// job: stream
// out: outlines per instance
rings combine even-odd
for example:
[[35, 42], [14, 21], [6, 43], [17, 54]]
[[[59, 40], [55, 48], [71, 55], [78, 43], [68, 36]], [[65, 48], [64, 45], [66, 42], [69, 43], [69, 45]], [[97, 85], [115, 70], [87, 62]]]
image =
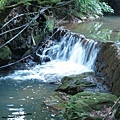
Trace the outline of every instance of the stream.
[[79, 34], [83, 34], [88, 38], [90, 38], [95, 40], [106, 41], [115, 41], [113, 42], [119, 41], [120, 43], [120, 16], [107, 16], [103, 17], [93, 21], [84, 22], [79, 24], [69, 24], [65, 25], [65, 29], [66, 28], [74, 32], [81, 33]]
[[[49, 48], [46, 47], [41, 55], [38, 56], [42, 57], [46, 56], [50, 58], [50, 62], [42, 62], [42, 65], [36, 64], [33, 62], [26, 63], [25, 65], [27, 69], [19, 69], [11, 72], [11, 70], [7, 75], [1, 74], [0, 75], [0, 112], [0, 120], [6, 119], [9, 120], [58, 120], [57, 116], [51, 112], [48, 112], [48, 108], [44, 106], [43, 101], [49, 96], [50, 96], [60, 83], [60, 81], [63, 76], [67, 76], [80, 74], [86, 72], [94, 72], [94, 64], [97, 54], [99, 51], [99, 43], [90, 39], [84, 40], [84, 35], [88, 38], [91, 38], [95, 40], [105, 40], [106, 39], [110, 41], [120, 41], [120, 24], [118, 24], [120, 20], [120, 17], [107, 17], [91, 22], [82, 23], [78, 25], [74, 24], [75, 25], [71, 24], [66, 25], [67, 28], [74, 32], [78, 32], [84, 34], [83, 36], [82, 34], [79, 38], [73, 33], [69, 32], [62, 36], [59, 41], [55, 40]], [[100, 36], [99, 38], [96, 36]], [[116, 31], [115, 33], [113, 32]], [[103, 33], [105, 34], [100, 34]]]

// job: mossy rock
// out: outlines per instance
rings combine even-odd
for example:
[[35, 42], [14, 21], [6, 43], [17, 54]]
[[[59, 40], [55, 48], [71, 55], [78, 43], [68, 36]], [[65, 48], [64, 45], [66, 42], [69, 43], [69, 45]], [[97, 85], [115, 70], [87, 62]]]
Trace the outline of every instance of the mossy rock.
[[110, 105], [114, 103], [114, 101], [118, 98], [116, 96], [108, 93], [97, 93], [86, 91], [84, 92], [82, 92], [77, 94], [72, 97], [72, 100], [75, 101], [79, 102], [83, 102], [89, 105], [91, 109], [97, 110], [101, 109], [101, 107], [105, 104]]
[[12, 56], [11, 49], [10, 51], [9, 47], [5, 46], [1, 48], [0, 49], [0, 65], [3, 65], [8, 63], [9, 61], [10, 59], [11, 61]]
[[65, 93], [61, 92], [54, 92], [53, 94], [44, 101], [44, 104], [56, 110], [60, 110], [58, 111], [62, 110], [66, 110], [65, 109], [69, 100], [70, 96]]
[[83, 120], [99, 120], [97, 119], [101, 120], [103, 118], [101, 117], [97, 117], [99, 118], [93, 117], [90, 116], [90, 112], [93, 110], [100, 110], [105, 106], [103, 105], [109, 106], [113, 104], [114, 104], [114, 102], [117, 98], [117, 97], [111, 94], [107, 93], [100, 93], [86, 92], [82, 92], [80, 93], [79, 93], [75, 95], [72, 97], [71, 98], [71, 99], [66, 108], [64, 115], [66, 120], [80, 120], [78, 119]]
[[68, 76], [63, 77], [61, 81], [63, 83], [55, 90], [58, 91], [59, 91], [67, 93], [73, 95], [77, 93], [85, 91], [83, 90], [90, 87], [96, 87], [96, 84], [89, 81], [85, 80], [85, 77], [89, 76], [91, 74], [89, 73], [85, 74], [84, 74], [73, 76], [68, 77]]

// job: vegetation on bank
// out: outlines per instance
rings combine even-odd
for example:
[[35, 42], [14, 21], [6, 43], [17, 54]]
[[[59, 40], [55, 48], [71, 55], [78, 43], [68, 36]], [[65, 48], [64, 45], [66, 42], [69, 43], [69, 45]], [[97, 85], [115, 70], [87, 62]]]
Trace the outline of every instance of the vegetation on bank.
[[1, 0], [0, 3], [0, 10], [4, 10], [4, 9], [16, 7], [20, 5], [40, 5], [45, 6], [43, 5], [59, 6], [65, 5], [66, 6], [69, 8], [68, 11], [68, 13], [71, 13], [76, 11], [79, 12], [86, 14], [92, 14], [103, 15], [103, 12], [112, 12], [113, 14], [113, 10], [107, 3], [103, 2], [100, 2], [100, 0], [66, 0], [68, 1], [64, 0], [8, 0], [10, 1], [6, 0]]

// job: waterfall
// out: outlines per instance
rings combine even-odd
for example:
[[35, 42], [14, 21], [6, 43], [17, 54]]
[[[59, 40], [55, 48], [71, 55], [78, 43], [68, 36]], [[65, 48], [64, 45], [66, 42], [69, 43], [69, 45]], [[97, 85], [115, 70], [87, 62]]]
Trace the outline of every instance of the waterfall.
[[[51, 83], [49, 82], [59, 83], [61, 79], [63, 76], [67, 76], [79, 74], [86, 72], [89, 72], [94, 71], [94, 63], [99, 50], [99, 45], [97, 41], [86, 39], [83, 35], [75, 34], [77, 33], [66, 32], [63, 36], [62, 32], [59, 37], [60, 38], [57, 38], [53, 37], [52, 44], [51, 42], [50, 46], [46, 46], [43, 51], [42, 54], [38, 54], [37, 52], [37, 55], [41, 57], [41, 61], [43, 58], [43, 61], [41, 65], [40, 64], [32, 66], [29, 70], [17, 70], [13, 73], [5, 77], [4, 78], [4, 79], [21, 80], [22, 77], [22, 80], [42, 80], [40, 81]], [[44, 58], [49, 58], [50, 61], [48, 62], [44, 62]]]
[[75, 33], [68, 32], [63, 36], [62, 36], [60, 40], [59, 41], [59, 42], [54, 43], [51, 47], [47, 48], [45, 48], [43, 52], [43, 56], [47, 55], [48, 57], [49, 55], [51, 62], [52, 60], [63, 61], [67, 61], [73, 63], [80, 64], [78, 65], [83, 65], [90, 69], [90, 70], [94, 70], [94, 63], [99, 50], [98, 44], [99, 43], [93, 40], [87, 39], [82, 35], [78, 35]]

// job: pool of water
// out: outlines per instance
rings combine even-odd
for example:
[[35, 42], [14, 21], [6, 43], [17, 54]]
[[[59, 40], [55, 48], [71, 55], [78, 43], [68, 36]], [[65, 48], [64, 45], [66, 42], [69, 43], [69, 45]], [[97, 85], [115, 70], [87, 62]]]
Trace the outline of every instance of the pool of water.
[[[8, 79], [4, 80], [0, 80], [0, 120], [4, 119], [9, 120], [48, 120], [55, 119], [55, 114], [48, 112], [47, 108], [48, 107], [44, 106], [43, 102], [46, 98], [46, 97], [50, 96], [57, 86], [58, 85], [46, 84], [39, 82], [41, 81], [35, 80], [28, 80], [22, 81], [18, 80], [11, 80]], [[20, 79], [22, 80], [22, 78]]]
[[85, 22], [77, 24], [66, 24], [65, 27], [67, 29], [71, 30], [71, 31], [83, 34], [88, 38], [95, 39], [93, 40], [107, 41], [111, 41], [120, 42], [120, 16], [106, 16], [101, 18], [100, 18], [96, 20], [92, 21]]

